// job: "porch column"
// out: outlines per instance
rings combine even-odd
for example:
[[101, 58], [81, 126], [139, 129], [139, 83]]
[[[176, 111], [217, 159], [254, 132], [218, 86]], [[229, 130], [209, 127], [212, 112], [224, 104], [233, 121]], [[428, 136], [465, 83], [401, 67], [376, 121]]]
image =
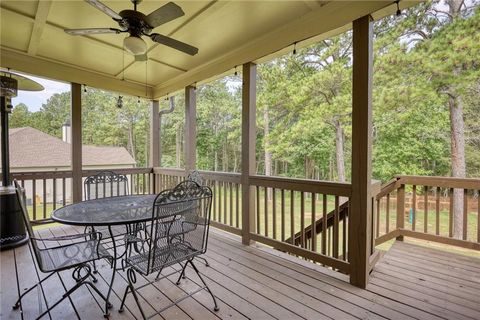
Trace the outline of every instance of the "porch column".
[[196, 94], [194, 86], [187, 86], [185, 89], [185, 169], [187, 173], [192, 170], [196, 169]]
[[160, 127], [159, 104], [158, 100], [151, 100], [150, 129], [150, 150], [148, 166], [151, 167], [160, 167]]
[[71, 156], [72, 178], [72, 199], [73, 203], [82, 201], [82, 119], [81, 84], [71, 83], [71, 149]]
[[250, 233], [255, 229], [254, 210], [254, 188], [250, 186], [249, 176], [255, 174], [256, 163], [255, 154], [256, 132], [256, 65], [250, 62], [243, 65], [242, 103], [242, 169], [241, 173], [242, 193], [242, 243], [246, 245], [250, 245]]
[[352, 161], [351, 172], [352, 191], [349, 221], [349, 246], [348, 253], [350, 265], [350, 283], [361, 288], [365, 288], [368, 282], [369, 272], [369, 261], [371, 246], [371, 221], [372, 217], [371, 182], [372, 109], [371, 103], [373, 62], [372, 47], [373, 26], [371, 16], [365, 16], [353, 21], [353, 75], [352, 104]]

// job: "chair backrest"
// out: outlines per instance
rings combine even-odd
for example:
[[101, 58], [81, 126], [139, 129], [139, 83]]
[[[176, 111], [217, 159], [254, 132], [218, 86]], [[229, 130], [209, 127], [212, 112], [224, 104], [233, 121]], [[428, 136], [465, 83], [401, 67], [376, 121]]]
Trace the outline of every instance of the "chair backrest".
[[88, 177], [84, 180], [84, 189], [85, 199], [89, 200], [110, 197], [120, 196], [124, 196], [129, 194], [128, 185], [128, 179], [126, 175], [118, 174], [114, 172], [110, 171], [103, 171], [99, 173]]
[[14, 184], [15, 186], [17, 199], [19, 203], [27, 232], [29, 237], [30, 237], [30, 241], [31, 245], [36, 257], [38, 265], [41, 265], [41, 257], [39, 253], [39, 249], [36, 240], [34, 240], [35, 236], [31, 224], [25, 202], [25, 195], [22, 188], [19, 184], [17, 180], [14, 180]]
[[203, 185], [203, 180], [198, 170], [193, 170], [192, 171], [191, 170], [187, 176], [186, 180], [192, 181], [195, 182], [200, 185]]
[[211, 206], [212, 198], [212, 190], [207, 186], [200, 186], [197, 182], [187, 180], [180, 183], [173, 189], [162, 191], [155, 199], [152, 212], [152, 223], [150, 224], [152, 239], [149, 246], [148, 274], [154, 266], [154, 260], [157, 256], [158, 250], [167, 250], [171, 247], [179, 243], [190, 252], [194, 254], [204, 253], [207, 248]]

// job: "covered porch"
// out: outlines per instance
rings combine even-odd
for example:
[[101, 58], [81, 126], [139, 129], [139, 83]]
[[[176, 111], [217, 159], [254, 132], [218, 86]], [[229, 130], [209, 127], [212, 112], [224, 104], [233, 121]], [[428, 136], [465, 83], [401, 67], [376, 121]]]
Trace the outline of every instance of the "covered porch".
[[[54, 189], [52, 202], [48, 203], [45, 191], [38, 202], [34, 186], [26, 195], [32, 199], [32, 218], [39, 224], [49, 223], [52, 209], [84, 200], [82, 179], [97, 172], [82, 170], [82, 85], [151, 99], [149, 162], [147, 167], [114, 170], [129, 176], [131, 194], [153, 194], [172, 187], [184, 179], [189, 172], [196, 169], [196, 85], [242, 69], [242, 118], [241, 173], [200, 171], [203, 181], [213, 189], [212, 222], [213, 227], [206, 256], [212, 267], [199, 266], [220, 301], [220, 313], [213, 313], [207, 306], [205, 293], [201, 292], [162, 313], [158, 318], [275, 318], [279, 319], [302, 318], [476, 319], [480, 317], [480, 272], [478, 258], [428, 248], [402, 241], [415, 238], [475, 251], [480, 250], [480, 199], [464, 196], [464, 233], [461, 239], [453, 237], [453, 190], [463, 190], [465, 195], [480, 191], [480, 180], [439, 177], [398, 176], [384, 185], [372, 179], [372, 57], [373, 21], [395, 12], [397, 5], [392, 1], [283, 2], [274, 9], [264, 4], [253, 4], [242, 7], [237, 3], [220, 1], [185, 3], [185, 10], [192, 14], [184, 21], [166, 30], [166, 34], [183, 36], [193, 41], [197, 36], [200, 55], [191, 60], [159, 49], [155, 44], [148, 49], [147, 74], [131, 56], [122, 66], [109, 60], [114, 54], [123, 55], [123, 47], [115, 40], [99, 40], [88, 35], [75, 40], [64, 38], [71, 51], [56, 52], [50, 48], [56, 36], [64, 37], [63, 28], [73, 27], [73, 22], [61, 18], [87, 12], [88, 5], [77, 1], [72, 7], [41, 1], [21, 4], [5, 1], [1, 4], [2, 24], [19, 27], [1, 42], [1, 66], [10, 70], [71, 82], [72, 170], [49, 172], [18, 172], [11, 175], [23, 184], [50, 186]], [[305, 46], [350, 29], [353, 34], [352, 147], [351, 182], [344, 183], [256, 175], [255, 152], [256, 118], [256, 64], [297, 47]], [[160, 167], [159, 99], [176, 92], [185, 92], [185, 168], [176, 169]], [[10, 308], [17, 292], [36, 280], [28, 247], [24, 246], [1, 253], [2, 281], [2, 317], [15, 319], [20, 316]], [[198, 284], [190, 280], [176, 288], [173, 279], [168, 279], [154, 288], [145, 289], [141, 294], [146, 306], [154, 309], [186, 292], [193, 292]], [[83, 319], [100, 316], [100, 302], [85, 288], [75, 300], [75, 307]], [[72, 227], [48, 225], [36, 230], [43, 235], [57, 235], [83, 232]], [[227, 20], [241, 15], [224, 38], [215, 29], [215, 18]], [[25, 315], [37, 313], [44, 298], [34, 296], [30, 302], [23, 305]], [[65, 301], [55, 310], [56, 318], [67, 318], [76, 313], [71, 305]], [[125, 314], [112, 311], [113, 318], [138, 318], [134, 304], [129, 300]], [[117, 306], [125, 286], [125, 276], [115, 283], [112, 303]], [[100, 289], [104, 286], [111, 270], [104, 265], [100, 270]], [[260, 13], [252, 17], [251, 29], [243, 30], [245, 19], [253, 8]], [[385, 255], [377, 247], [388, 241], [396, 241]], [[469, 217], [469, 205], [478, 200], [476, 215]], [[100, 12], [89, 15], [89, 22], [102, 21]], [[46, 291], [57, 295], [59, 286], [53, 282]], [[27, 40], [21, 32], [27, 26], [33, 26]], [[400, 8], [413, 5], [415, 1], [400, 1]], [[155, 7], [155, 2], [145, 1], [146, 11]], [[201, 26], [208, 36], [195, 33]], [[449, 210], [442, 209], [442, 202], [448, 202]], [[473, 228], [466, 222], [478, 219]], [[117, 3], [106, 2], [114, 8], [122, 6]], [[424, 195], [423, 207], [418, 205]]]

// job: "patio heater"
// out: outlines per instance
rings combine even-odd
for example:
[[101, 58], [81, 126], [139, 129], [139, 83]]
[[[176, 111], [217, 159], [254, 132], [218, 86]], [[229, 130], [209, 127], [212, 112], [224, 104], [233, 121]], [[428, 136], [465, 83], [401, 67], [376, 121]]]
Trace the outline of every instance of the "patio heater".
[[17, 96], [18, 90], [35, 91], [40, 91], [44, 89], [43, 86], [28, 78], [8, 72], [2, 71], [0, 77], [0, 95], [1, 143], [2, 184], [0, 187], [0, 250], [3, 250], [16, 247], [26, 243], [28, 239], [26, 235], [24, 223], [16, 195], [15, 188], [12, 184], [10, 175], [9, 154], [9, 131], [8, 118], [12, 108], [11, 102], [11, 98]]

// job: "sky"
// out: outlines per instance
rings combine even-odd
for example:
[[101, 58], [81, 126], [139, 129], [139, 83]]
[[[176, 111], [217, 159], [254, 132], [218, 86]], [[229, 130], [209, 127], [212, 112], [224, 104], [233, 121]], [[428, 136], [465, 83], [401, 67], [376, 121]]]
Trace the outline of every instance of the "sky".
[[48, 80], [47, 79], [24, 74], [21, 74], [41, 84], [45, 89], [42, 91], [31, 92], [27, 91], [18, 91], [18, 96], [12, 99], [13, 106], [23, 103], [27, 106], [29, 111], [35, 112], [40, 110], [41, 106], [46, 103], [49, 98], [54, 94], [63, 92], [70, 91], [70, 84], [56, 81]]

